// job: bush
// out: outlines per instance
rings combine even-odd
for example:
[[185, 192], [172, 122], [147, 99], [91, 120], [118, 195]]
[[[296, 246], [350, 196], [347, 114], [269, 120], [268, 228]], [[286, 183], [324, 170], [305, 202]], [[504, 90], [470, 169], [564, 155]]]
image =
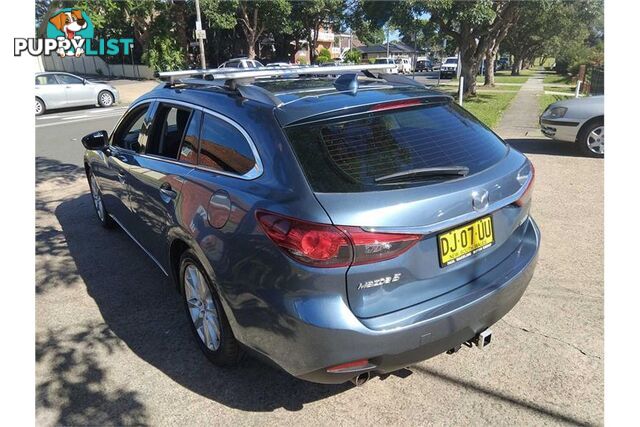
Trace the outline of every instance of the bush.
[[151, 68], [156, 71], [171, 71], [180, 69], [185, 67], [184, 57], [184, 53], [173, 37], [167, 36], [153, 37], [146, 51], [142, 57], [142, 61]]
[[353, 63], [357, 64], [360, 63], [361, 57], [361, 53], [356, 49], [351, 49], [345, 53], [343, 57], [344, 61]]
[[332, 60], [331, 54], [329, 50], [325, 48], [321, 48], [319, 53], [316, 59], [319, 64], [322, 64], [328, 62]]

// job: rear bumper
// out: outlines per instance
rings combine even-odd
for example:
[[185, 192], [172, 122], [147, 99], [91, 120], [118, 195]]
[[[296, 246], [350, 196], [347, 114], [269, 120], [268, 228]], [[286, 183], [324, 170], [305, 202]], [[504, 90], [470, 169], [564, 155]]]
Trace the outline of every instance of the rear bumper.
[[497, 266], [479, 278], [444, 295], [406, 309], [370, 319], [359, 319], [352, 314], [346, 301], [342, 299], [320, 301], [317, 308], [311, 300], [298, 305], [295, 313], [288, 313], [286, 322], [293, 332], [270, 342], [269, 348], [261, 347], [260, 352], [292, 375], [308, 381], [332, 384], [343, 383], [354, 377], [356, 373], [326, 373], [327, 367], [367, 358], [372, 366], [370, 373], [381, 374], [391, 372], [442, 353], [470, 339], [496, 322], [512, 309], [522, 296], [534, 272], [540, 241], [539, 231], [532, 218], [527, 218], [527, 228], [523, 240], [513, 253]]

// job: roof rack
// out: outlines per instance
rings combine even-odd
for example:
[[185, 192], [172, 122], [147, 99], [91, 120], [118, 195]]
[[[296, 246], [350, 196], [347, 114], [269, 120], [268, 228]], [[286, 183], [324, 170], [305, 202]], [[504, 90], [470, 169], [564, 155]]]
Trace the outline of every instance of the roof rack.
[[186, 70], [163, 72], [158, 73], [158, 77], [162, 80], [168, 80], [171, 84], [182, 78], [192, 77], [197, 76], [206, 77], [210, 80], [244, 80], [265, 77], [277, 77], [307, 75], [333, 75], [376, 70], [383, 71], [397, 68], [396, 64], [373, 64], [369, 65], [329, 66], [324, 67], [312, 66], [268, 67], [261, 67], [257, 69], [235, 69], [227, 68]]
[[[296, 77], [303, 75], [317, 76], [322, 75], [338, 75], [333, 86], [338, 90], [356, 94], [359, 86], [357, 78], [359, 71], [371, 78], [378, 78], [391, 83], [395, 83], [425, 88], [425, 85], [407, 77], [389, 73], [389, 70], [397, 68], [396, 64], [372, 64], [370, 65], [329, 66], [324, 67], [312, 66], [270, 67], [261, 67], [257, 69], [232, 69], [228, 68], [187, 70], [163, 72], [157, 73], [157, 77], [168, 82], [167, 86], [171, 87], [178, 84], [184, 84], [222, 87], [238, 92], [242, 97], [278, 107], [284, 105], [282, 101], [266, 89], [251, 84], [259, 78]], [[376, 76], [372, 71], [379, 71]]]

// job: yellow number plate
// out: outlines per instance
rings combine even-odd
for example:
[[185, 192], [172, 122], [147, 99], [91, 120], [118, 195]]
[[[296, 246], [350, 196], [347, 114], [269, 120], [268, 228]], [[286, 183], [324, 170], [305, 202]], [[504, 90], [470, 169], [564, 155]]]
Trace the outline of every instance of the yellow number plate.
[[438, 240], [440, 263], [442, 267], [450, 265], [481, 251], [491, 246], [494, 242], [494, 238], [492, 220], [491, 216], [487, 216], [439, 235]]

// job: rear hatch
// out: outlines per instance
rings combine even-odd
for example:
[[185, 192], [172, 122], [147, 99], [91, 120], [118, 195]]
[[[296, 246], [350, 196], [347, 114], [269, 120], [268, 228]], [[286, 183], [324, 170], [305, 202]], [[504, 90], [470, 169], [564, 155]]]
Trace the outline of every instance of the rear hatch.
[[[317, 198], [335, 225], [347, 230], [360, 229], [372, 233], [366, 244], [357, 250], [346, 276], [347, 293], [351, 310], [359, 317], [373, 317], [399, 310], [445, 294], [479, 277], [497, 265], [516, 249], [520, 242], [529, 208], [529, 190], [534, 171], [524, 156], [506, 145], [478, 120], [450, 101], [411, 100], [372, 105], [367, 112], [292, 126], [285, 129], [303, 170]], [[405, 235], [407, 242], [399, 243]]]

